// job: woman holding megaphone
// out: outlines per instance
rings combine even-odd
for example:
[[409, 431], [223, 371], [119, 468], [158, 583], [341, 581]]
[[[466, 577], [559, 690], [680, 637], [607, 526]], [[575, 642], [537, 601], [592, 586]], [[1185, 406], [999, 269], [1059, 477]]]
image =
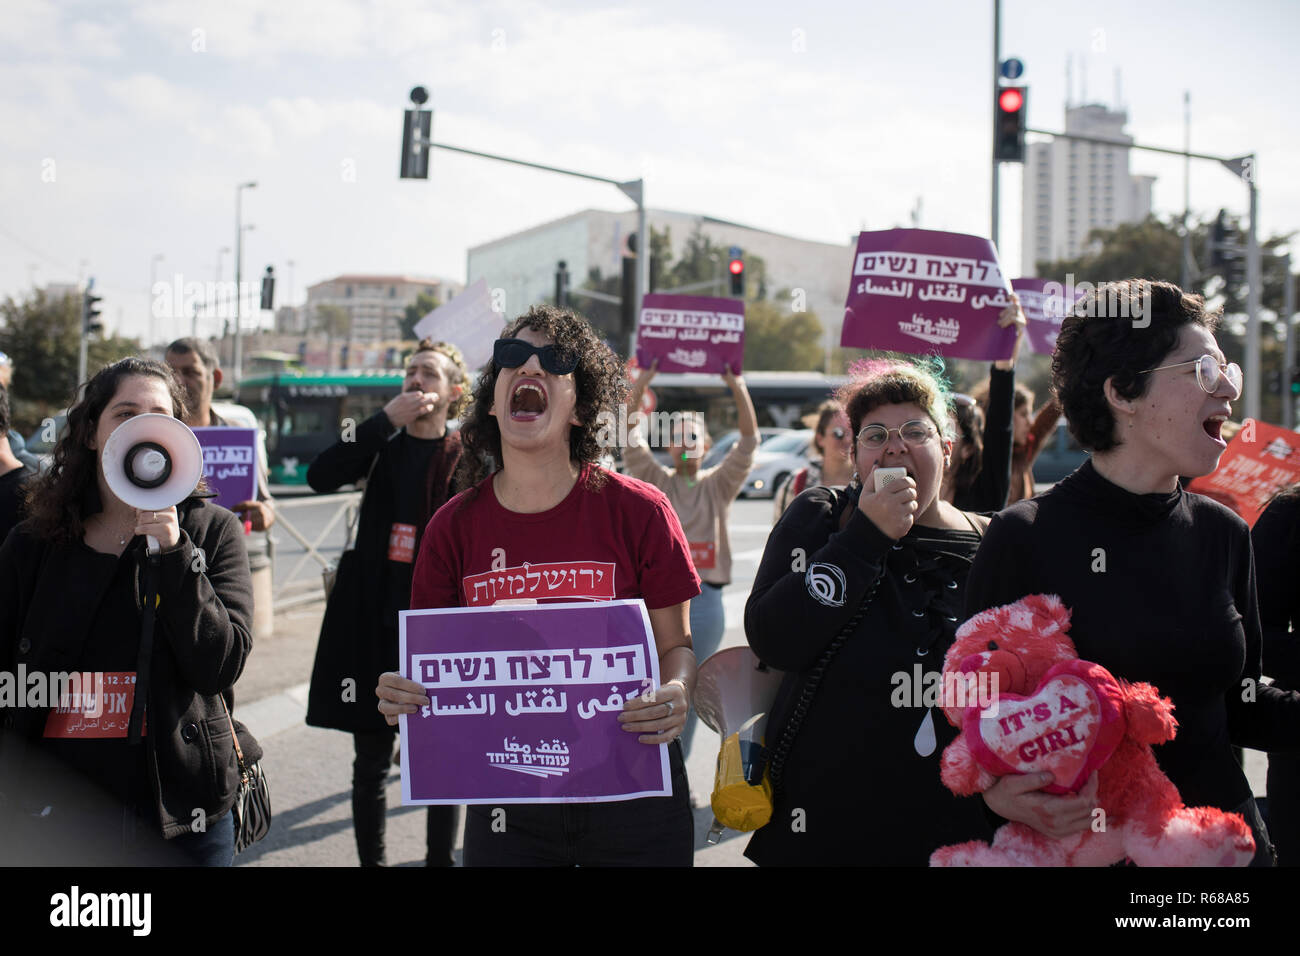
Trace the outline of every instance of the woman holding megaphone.
[[[128, 357], [96, 373], [70, 411], [50, 469], [34, 482], [27, 501], [28, 518], [14, 529], [0, 548], [0, 670], [43, 676], [50, 693], [24, 696], [0, 712], [0, 779], [6, 780], [0, 804], [0, 845], [11, 863], [176, 864], [229, 865], [235, 852], [231, 812], [240, 779], [234, 732], [237, 725], [244, 759], [250, 765], [261, 756], [255, 740], [229, 718], [226, 699], [250, 652], [251, 587], [238, 518], [201, 497], [201, 453], [196, 467], [187, 437], [169, 424], [183, 418], [184, 395], [166, 365]], [[80, 674], [78, 692], [58, 694], [58, 674]]]

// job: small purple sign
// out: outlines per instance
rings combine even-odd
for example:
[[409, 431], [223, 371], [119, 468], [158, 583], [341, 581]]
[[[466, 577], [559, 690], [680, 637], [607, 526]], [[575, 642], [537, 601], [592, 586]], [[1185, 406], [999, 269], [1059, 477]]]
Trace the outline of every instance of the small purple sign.
[[258, 475], [257, 452], [257, 429], [230, 427], [197, 427], [192, 429], [203, 450], [204, 475], [210, 488], [217, 493], [216, 503], [228, 509], [237, 503], [256, 500]]
[[1007, 288], [992, 241], [977, 236], [917, 229], [897, 229], [860, 233], [853, 266], [841, 338], [841, 346], [983, 360], [1009, 359], [1015, 340], [1014, 329], [997, 326], [1001, 311], [1008, 305]]
[[736, 375], [742, 372], [744, 341], [744, 303], [736, 299], [658, 294], [647, 294], [643, 298], [636, 348], [637, 363], [642, 368], [649, 368], [654, 359], [659, 359], [659, 372], [684, 372], [723, 373], [727, 364]]
[[635, 734], [623, 731], [617, 719], [625, 702], [659, 685], [658, 659], [645, 603], [640, 600], [411, 610], [400, 614], [401, 672], [426, 687], [430, 705], [400, 719], [403, 804], [450, 804], [604, 802], [672, 794], [666, 746], [641, 744]]
[[[1031, 277], [1012, 279], [1012, 288], [1017, 293], [1027, 320], [1026, 340], [1032, 352], [1042, 354], [1052, 354], [1063, 318], [1079, 295], [1072, 287], [1063, 287], [1060, 283]], [[1072, 300], [1067, 303], [1066, 298], [1071, 291], [1075, 293]]]

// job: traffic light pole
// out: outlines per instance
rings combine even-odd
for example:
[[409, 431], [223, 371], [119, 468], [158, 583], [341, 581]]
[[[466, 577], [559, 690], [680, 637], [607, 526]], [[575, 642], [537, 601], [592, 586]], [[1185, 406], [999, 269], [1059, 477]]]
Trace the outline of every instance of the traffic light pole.
[[1295, 375], [1295, 355], [1296, 349], [1294, 323], [1296, 278], [1291, 275], [1291, 253], [1281, 256], [1285, 284], [1284, 292], [1283, 316], [1285, 332], [1285, 367], [1282, 385], [1282, 426], [1289, 429], [1294, 427], [1296, 397], [1291, 390], [1291, 384]]
[[650, 253], [647, 232], [644, 192], [644, 180], [623, 181], [576, 171], [435, 142], [431, 140], [422, 140], [420, 144], [429, 149], [441, 149], [550, 172], [614, 185], [637, 205], [637, 264], [635, 272], [635, 302], [639, 306], [648, 287]]
[[[1000, 162], [997, 157], [996, 141], [990, 153], [992, 159], [991, 180], [991, 226], [990, 237], [995, 249], [999, 248], [1000, 176]], [[1000, 0], [994, 0], [993, 47], [993, 102], [996, 103], [1000, 87]]]
[[1258, 192], [1255, 180], [1255, 154], [1232, 158], [1127, 142], [1108, 138], [1027, 128], [1026, 132], [1058, 138], [1214, 161], [1227, 168], [1247, 184], [1249, 191], [1250, 223], [1247, 252], [1247, 304], [1246, 367], [1244, 371], [1244, 416], [1258, 419], [1261, 409], [1261, 356], [1260, 333], [1261, 282], [1262, 272], [1258, 239]]

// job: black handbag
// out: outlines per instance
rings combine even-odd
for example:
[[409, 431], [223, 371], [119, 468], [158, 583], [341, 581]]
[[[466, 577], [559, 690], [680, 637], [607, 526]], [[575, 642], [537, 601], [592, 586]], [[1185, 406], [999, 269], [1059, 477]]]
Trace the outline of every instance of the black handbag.
[[234, 821], [236, 854], [264, 837], [269, 830], [272, 814], [269, 784], [259, 761], [248, 766], [240, 744], [234, 722], [227, 707], [226, 712], [230, 727], [240, 773], [240, 781], [235, 801], [231, 809]]

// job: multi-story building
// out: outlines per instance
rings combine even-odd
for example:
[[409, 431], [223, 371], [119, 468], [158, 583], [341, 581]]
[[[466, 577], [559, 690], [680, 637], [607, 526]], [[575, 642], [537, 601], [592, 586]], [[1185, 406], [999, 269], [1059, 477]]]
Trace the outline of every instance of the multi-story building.
[[[578, 290], [595, 270], [603, 278], [620, 276], [627, 239], [636, 229], [636, 212], [612, 212], [590, 209], [468, 249], [467, 282], [485, 278], [489, 288], [502, 290], [506, 317], [518, 316], [534, 303], [554, 301], [557, 264], [564, 261], [570, 278], [570, 290]], [[697, 229], [721, 250], [714, 266], [717, 285], [693, 290], [690, 294], [728, 296], [727, 250], [734, 245], [746, 255], [764, 259], [768, 297], [784, 289], [802, 289], [803, 310], [814, 312], [837, 346], [857, 236], [842, 245], [804, 240], [695, 214], [649, 209], [647, 213], [647, 231], [669, 232], [673, 261], [679, 261], [689, 238]], [[591, 304], [576, 292], [571, 295], [574, 307], [583, 310]]]
[[303, 308], [306, 331], [313, 331], [317, 307], [324, 305], [335, 305], [344, 308], [351, 317], [350, 341], [359, 344], [395, 341], [401, 338], [399, 321], [408, 305], [414, 304], [421, 293], [432, 293], [440, 306], [464, 288], [460, 283], [448, 280], [378, 275], [343, 275], [309, 286], [306, 304]]
[[[1090, 230], [1141, 221], [1150, 214], [1153, 176], [1130, 174], [1129, 167], [1130, 150], [1123, 146], [1111, 146], [1065, 139], [1055, 139], [1046, 143], [1032, 143], [1027, 146], [1023, 180], [1022, 249], [1022, 275], [1034, 276], [1038, 262], [1075, 258], [1084, 251]], [[1123, 132], [1128, 113], [1094, 104], [1065, 108], [1065, 132], [1133, 143], [1133, 138]]]

